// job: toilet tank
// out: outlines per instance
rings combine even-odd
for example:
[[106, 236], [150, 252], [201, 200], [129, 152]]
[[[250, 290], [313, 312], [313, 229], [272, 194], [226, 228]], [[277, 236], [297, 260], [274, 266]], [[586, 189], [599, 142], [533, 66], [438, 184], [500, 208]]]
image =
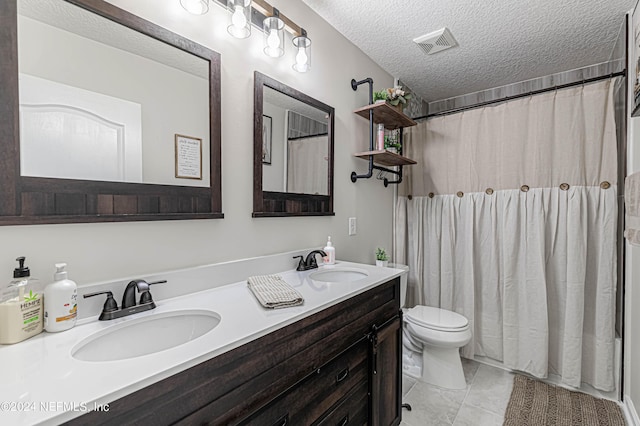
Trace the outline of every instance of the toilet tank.
[[388, 266], [392, 268], [404, 270], [400, 278], [400, 307], [404, 309], [406, 301], [407, 285], [409, 268], [407, 265], [391, 263]]

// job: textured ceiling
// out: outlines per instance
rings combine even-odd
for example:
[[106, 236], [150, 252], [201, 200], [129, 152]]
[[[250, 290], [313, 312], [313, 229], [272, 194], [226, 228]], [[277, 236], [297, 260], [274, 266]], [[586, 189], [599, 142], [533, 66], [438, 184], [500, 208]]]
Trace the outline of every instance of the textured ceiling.
[[[302, 0], [388, 72], [403, 81], [427, 101], [434, 101], [608, 61], [626, 12], [632, 9], [637, 0], [533, 0], [525, 1], [503, 0], [368, 0], [358, 2], [341, 0]], [[447, 26], [460, 46], [429, 56], [424, 54], [412, 39]]]

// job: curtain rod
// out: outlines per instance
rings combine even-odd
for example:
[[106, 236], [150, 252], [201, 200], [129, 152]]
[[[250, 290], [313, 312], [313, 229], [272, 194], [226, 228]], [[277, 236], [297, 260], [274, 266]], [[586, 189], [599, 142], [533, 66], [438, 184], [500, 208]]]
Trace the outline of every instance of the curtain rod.
[[447, 115], [472, 109], [478, 108], [489, 105], [508, 101], [543, 93], [590, 83], [612, 78], [626, 75], [626, 70], [602, 76], [582, 80], [565, 84], [553, 86], [548, 88], [531, 91], [517, 95], [509, 96], [489, 101], [482, 102], [476, 104], [426, 115], [414, 118], [411, 119], [416, 120], [420, 120], [434, 117]]

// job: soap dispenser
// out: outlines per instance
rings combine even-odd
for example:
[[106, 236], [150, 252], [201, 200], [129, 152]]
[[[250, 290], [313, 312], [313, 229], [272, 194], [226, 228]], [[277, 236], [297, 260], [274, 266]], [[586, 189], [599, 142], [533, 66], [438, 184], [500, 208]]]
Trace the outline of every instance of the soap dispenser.
[[55, 281], [47, 286], [44, 293], [45, 301], [44, 328], [48, 332], [57, 332], [66, 330], [75, 326], [77, 318], [77, 284], [67, 278], [66, 263], [55, 264], [56, 270], [54, 277]]
[[9, 285], [0, 292], [0, 344], [11, 344], [20, 342], [42, 332], [43, 326], [43, 300], [39, 280], [30, 277], [30, 270], [25, 265], [25, 257], [21, 256], [16, 259], [19, 263], [19, 267], [14, 269], [13, 275], [14, 279]]
[[329, 235], [327, 243], [325, 248], [324, 246], [324, 251], [327, 255], [324, 260], [325, 264], [331, 265], [335, 264], [335, 249], [331, 241], [331, 237]]

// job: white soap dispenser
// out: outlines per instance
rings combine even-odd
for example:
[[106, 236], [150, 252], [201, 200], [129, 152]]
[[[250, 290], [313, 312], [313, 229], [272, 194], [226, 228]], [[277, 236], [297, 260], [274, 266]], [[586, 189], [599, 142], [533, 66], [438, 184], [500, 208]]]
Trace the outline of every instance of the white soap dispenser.
[[67, 278], [66, 263], [55, 264], [56, 270], [54, 277], [55, 281], [46, 287], [44, 293], [45, 308], [44, 321], [44, 327], [47, 332], [57, 332], [66, 330], [75, 326], [77, 318], [77, 284]]
[[331, 241], [331, 237], [329, 235], [327, 243], [325, 248], [324, 246], [324, 252], [325, 252], [327, 256], [324, 260], [325, 264], [333, 265], [335, 262], [336, 257], [335, 256], [335, 249]]

